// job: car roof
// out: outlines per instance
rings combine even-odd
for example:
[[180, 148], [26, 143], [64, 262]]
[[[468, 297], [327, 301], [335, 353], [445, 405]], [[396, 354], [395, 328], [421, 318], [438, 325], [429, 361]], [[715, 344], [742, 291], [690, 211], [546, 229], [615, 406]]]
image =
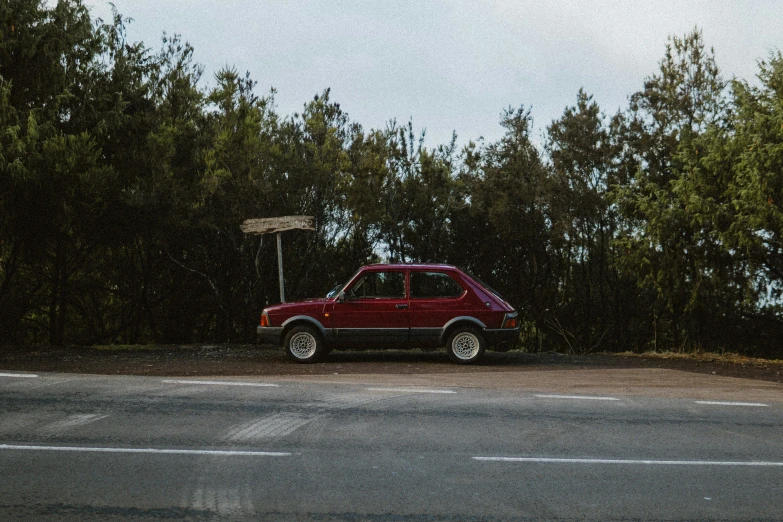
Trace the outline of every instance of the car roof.
[[401, 269], [405, 268], [412, 269], [440, 269], [459, 270], [455, 266], [446, 264], [426, 263], [394, 263], [386, 264], [381, 263], [377, 264], [366, 265], [364, 268], [392, 268]]

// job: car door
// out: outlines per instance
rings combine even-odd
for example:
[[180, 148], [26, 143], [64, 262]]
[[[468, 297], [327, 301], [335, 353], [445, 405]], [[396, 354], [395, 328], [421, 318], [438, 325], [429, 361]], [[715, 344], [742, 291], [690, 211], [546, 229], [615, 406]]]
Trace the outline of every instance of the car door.
[[361, 345], [368, 348], [404, 345], [408, 342], [409, 328], [409, 306], [406, 289], [406, 271], [401, 269], [382, 269], [362, 272], [345, 291], [345, 298], [335, 302], [332, 315], [332, 323], [336, 342], [340, 344]]
[[412, 270], [409, 275], [410, 299], [410, 344], [415, 347], [437, 346], [440, 342], [440, 338], [444, 325], [456, 317], [465, 315], [467, 308], [466, 297], [467, 293], [466, 289], [445, 271], [431, 270]]

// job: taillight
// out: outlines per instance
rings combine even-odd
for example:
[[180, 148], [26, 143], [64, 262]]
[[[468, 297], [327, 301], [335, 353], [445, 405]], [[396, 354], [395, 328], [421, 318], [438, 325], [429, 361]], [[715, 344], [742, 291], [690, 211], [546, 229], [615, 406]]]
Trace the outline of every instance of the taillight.
[[517, 328], [518, 322], [517, 324], [517, 320], [516, 313], [515, 315], [510, 317], [506, 316], [502, 327], [505, 328], [511, 328], [509, 329]]
[[269, 321], [266, 315], [264, 314], [262, 314], [260, 320], [260, 326], [263, 327], [268, 327], [269, 325]]

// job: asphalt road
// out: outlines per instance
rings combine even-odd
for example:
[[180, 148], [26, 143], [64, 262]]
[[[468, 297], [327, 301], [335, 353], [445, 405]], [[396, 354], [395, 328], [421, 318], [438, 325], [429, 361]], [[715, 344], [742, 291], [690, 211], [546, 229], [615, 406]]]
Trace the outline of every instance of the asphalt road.
[[0, 520], [124, 520], [128, 519], [422, 521], [459, 520], [783, 520], [783, 395], [768, 391], [765, 402], [613, 394], [577, 395], [478, 385], [474, 374], [472, 387], [445, 386], [434, 376], [429, 386], [394, 385], [394, 376], [355, 378], [348, 382], [319, 382], [288, 378], [230, 379], [25, 374], [0, 372]]

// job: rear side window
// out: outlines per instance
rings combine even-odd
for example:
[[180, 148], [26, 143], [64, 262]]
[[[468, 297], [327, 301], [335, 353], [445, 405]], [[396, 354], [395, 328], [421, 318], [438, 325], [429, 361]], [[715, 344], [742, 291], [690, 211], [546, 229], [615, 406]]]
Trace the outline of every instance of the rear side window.
[[364, 298], [405, 298], [405, 281], [403, 272], [390, 272], [369, 272], [364, 274], [357, 283], [348, 290], [347, 297], [357, 299]]
[[410, 277], [411, 293], [411, 298], [455, 298], [461, 296], [464, 291], [462, 287], [447, 274], [439, 272], [412, 272]]

